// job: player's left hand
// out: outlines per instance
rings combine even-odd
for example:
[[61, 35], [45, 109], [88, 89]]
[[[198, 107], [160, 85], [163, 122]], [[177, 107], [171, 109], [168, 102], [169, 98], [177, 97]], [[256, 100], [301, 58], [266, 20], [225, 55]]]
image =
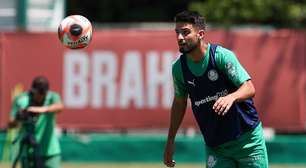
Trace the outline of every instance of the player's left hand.
[[213, 106], [213, 110], [219, 115], [222, 115], [223, 116], [228, 112], [235, 100], [235, 98], [230, 94], [228, 95], [227, 95], [223, 97], [219, 97], [216, 102], [215, 102]]
[[31, 106], [27, 108], [27, 111], [34, 113], [43, 113], [48, 111], [48, 107], [46, 106]]

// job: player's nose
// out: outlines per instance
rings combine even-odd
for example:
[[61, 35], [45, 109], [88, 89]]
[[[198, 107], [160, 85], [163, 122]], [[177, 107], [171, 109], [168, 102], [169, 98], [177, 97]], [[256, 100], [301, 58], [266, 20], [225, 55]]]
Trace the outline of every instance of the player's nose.
[[183, 35], [181, 34], [183, 33], [177, 33], [177, 40], [179, 41], [184, 39]]

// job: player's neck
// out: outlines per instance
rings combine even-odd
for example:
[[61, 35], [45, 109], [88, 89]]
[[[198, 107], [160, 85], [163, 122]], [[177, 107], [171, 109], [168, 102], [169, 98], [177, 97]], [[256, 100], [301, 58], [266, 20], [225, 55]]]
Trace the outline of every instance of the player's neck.
[[199, 47], [195, 48], [193, 51], [188, 54], [192, 61], [194, 62], [198, 62], [204, 58], [205, 56], [206, 51], [207, 53], [208, 44], [204, 42], [201, 42]]

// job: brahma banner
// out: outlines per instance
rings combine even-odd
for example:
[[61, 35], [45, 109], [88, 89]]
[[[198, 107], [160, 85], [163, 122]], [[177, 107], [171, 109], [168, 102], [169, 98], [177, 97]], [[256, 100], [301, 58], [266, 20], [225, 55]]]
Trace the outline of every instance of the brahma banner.
[[[170, 109], [173, 97], [171, 70], [172, 63], [179, 55], [176, 43], [175, 33], [170, 31], [109, 30], [94, 32], [91, 44], [86, 49], [70, 50], [62, 47], [55, 33], [2, 33], [0, 37], [1, 89], [0, 101], [1, 101], [0, 127], [4, 129], [9, 118], [10, 105], [13, 97], [28, 89], [33, 78], [38, 75], [44, 75], [49, 78], [52, 90], [59, 92], [65, 105], [65, 109], [58, 117], [60, 127], [87, 130], [113, 129], [120, 128], [167, 128], [169, 124]], [[265, 126], [273, 127], [280, 130], [298, 131], [305, 130], [305, 33], [286, 30], [263, 32], [257, 30], [228, 32], [216, 30], [207, 32], [207, 41], [220, 44], [233, 50], [250, 74], [257, 90], [255, 101]], [[182, 127], [196, 127], [190, 108], [189, 107]]]

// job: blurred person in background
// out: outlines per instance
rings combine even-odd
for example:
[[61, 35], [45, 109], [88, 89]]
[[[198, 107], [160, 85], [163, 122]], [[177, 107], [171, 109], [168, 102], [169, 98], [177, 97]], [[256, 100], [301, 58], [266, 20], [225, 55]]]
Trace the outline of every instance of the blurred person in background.
[[219, 45], [216, 45], [205, 42], [205, 22], [204, 17], [195, 12], [189, 11], [184, 11], [175, 15], [175, 30], [179, 49], [182, 54], [174, 63], [172, 67], [172, 72], [174, 84], [174, 98], [171, 110], [170, 126], [164, 154], [164, 164], [169, 167], [174, 167], [175, 163], [173, 156], [175, 148], [175, 137], [183, 119], [186, 109], [188, 96], [190, 98], [192, 106], [192, 110], [205, 141], [206, 157], [206, 166], [209, 168], [241, 167], [246, 168], [268, 168], [268, 162], [267, 152], [261, 123], [252, 99], [255, 94], [255, 89], [249, 75], [240, 63], [233, 52]]
[[18, 143], [19, 147], [19, 151], [13, 164], [15, 168], [20, 159], [22, 168], [59, 168], [61, 159], [60, 154], [60, 149], [59, 140], [55, 132], [56, 124], [56, 115], [63, 110], [63, 105], [59, 94], [49, 90], [49, 82], [47, 78], [42, 76], [34, 77], [30, 90], [23, 93], [15, 98], [12, 105], [11, 113], [11, 117], [9, 125], [10, 128], [16, 127], [20, 127], [18, 135], [14, 143]]

